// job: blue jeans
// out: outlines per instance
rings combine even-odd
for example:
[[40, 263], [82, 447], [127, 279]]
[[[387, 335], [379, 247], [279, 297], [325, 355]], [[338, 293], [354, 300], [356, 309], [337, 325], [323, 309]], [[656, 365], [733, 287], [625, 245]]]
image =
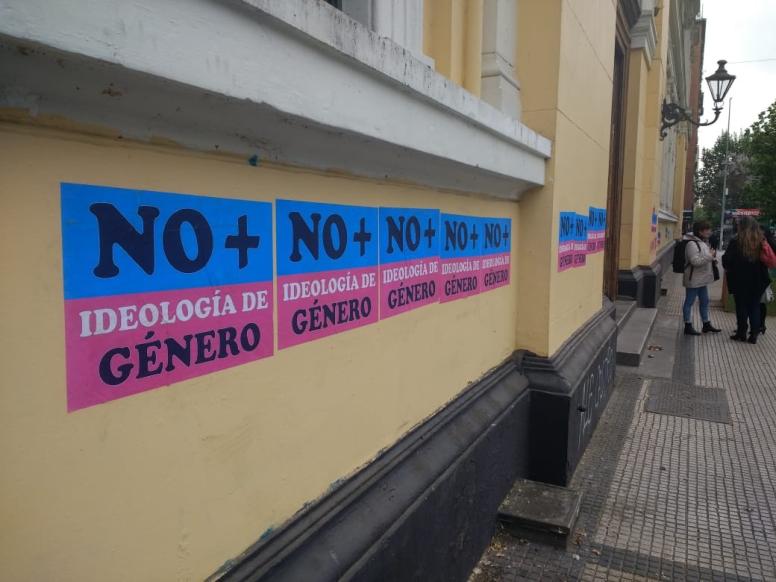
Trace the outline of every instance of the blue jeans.
[[693, 288], [687, 286], [685, 300], [683, 306], [683, 310], [684, 322], [688, 323], [692, 323], [692, 308], [697, 297], [700, 301], [700, 311], [702, 320], [704, 323], [709, 321], [709, 296], [707, 286]]

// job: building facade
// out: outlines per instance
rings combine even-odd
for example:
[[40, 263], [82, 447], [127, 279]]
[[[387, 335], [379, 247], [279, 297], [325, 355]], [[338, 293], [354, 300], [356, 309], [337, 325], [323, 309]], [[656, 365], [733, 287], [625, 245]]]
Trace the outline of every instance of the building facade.
[[0, 577], [20, 580], [321, 579], [464, 580], [493, 533], [496, 508], [517, 476], [565, 486], [584, 451], [613, 388], [617, 334], [613, 301], [624, 296], [650, 307], [659, 297], [661, 263], [680, 234], [689, 134], [682, 128], [659, 140], [662, 98], [685, 101], [698, 81], [691, 56], [699, 1], [661, 0], [192, 0], [73, 2], [0, 0], [0, 173], [4, 327], [0, 507], [8, 535], [0, 553]]

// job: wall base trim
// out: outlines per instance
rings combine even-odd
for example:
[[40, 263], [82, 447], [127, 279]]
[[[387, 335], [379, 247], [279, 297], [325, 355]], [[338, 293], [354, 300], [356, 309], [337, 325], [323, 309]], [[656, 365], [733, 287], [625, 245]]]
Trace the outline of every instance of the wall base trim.
[[343, 578], [365, 580], [465, 580], [492, 536], [498, 507], [516, 477], [527, 472], [529, 394], [527, 380], [517, 372], [515, 360], [510, 358], [443, 409], [330, 493], [304, 510], [284, 526], [258, 542], [213, 575], [212, 580], [337, 580]]
[[655, 308], [661, 295], [663, 273], [671, 272], [671, 266], [673, 251], [676, 241], [672, 241], [661, 249], [653, 263], [648, 266], [639, 266], [618, 271], [618, 296], [625, 297], [635, 300], [639, 307]]
[[463, 392], [460, 396], [326, 496], [308, 506], [286, 524], [256, 543], [213, 575], [212, 580], [384, 580], [465, 581], [493, 535], [499, 505], [518, 477], [565, 485], [570, 478], [607, 403], [613, 382], [616, 357], [616, 328], [613, 304], [605, 298], [602, 308], [549, 359], [520, 351]]
[[529, 380], [531, 389], [530, 466], [529, 479], [565, 486], [570, 479], [608, 402], [615, 375], [617, 330], [612, 302], [605, 298], [602, 309], [570, 337], [552, 357], [544, 358], [526, 352], [520, 359], [520, 368]]

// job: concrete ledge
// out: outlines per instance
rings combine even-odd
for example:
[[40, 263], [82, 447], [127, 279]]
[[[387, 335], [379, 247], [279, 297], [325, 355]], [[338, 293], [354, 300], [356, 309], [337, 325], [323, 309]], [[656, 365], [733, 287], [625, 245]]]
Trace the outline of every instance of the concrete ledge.
[[499, 519], [510, 533], [528, 539], [562, 548], [566, 547], [568, 538], [578, 517], [581, 504], [581, 496], [580, 492], [560, 487], [521, 479], [517, 481], [499, 508]]
[[632, 300], [617, 300], [615, 303], [615, 320], [618, 330], [622, 328], [629, 318], [633, 313], [637, 306], [636, 302]]
[[617, 341], [617, 364], [627, 366], [639, 366], [651, 332], [657, 317], [657, 308], [637, 308], [619, 331]]

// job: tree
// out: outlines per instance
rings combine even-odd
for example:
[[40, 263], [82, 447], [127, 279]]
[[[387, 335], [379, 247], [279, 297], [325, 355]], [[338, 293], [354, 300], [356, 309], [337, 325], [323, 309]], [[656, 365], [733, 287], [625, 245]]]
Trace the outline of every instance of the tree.
[[765, 221], [772, 222], [776, 219], [776, 101], [765, 111], [760, 113], [757, 120], [744, 133], [744, 147], [748, 160], [747, 168], [751, 178], [746, 185], [746, 194], [763, 212]]
[[709, 221], [715, 225], [720, 224], [721, 204], [726, 162], [725, 157], [727, 149], [727, 186], [726, 209], [750, 206], [753, 198], [746, 188], [749, 178], [746, 145], [748, 137], [725, 133], [719, 136], [712, 148], [702, 150], [701, 163], [695, 175], [696, 208], [695, 215]]

